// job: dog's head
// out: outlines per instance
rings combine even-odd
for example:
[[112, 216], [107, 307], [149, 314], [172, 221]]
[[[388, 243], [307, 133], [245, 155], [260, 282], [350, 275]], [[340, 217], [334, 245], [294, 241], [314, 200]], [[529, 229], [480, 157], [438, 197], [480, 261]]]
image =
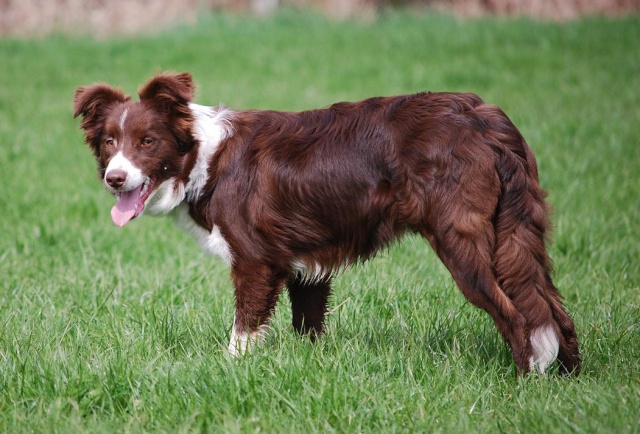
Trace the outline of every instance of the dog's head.
[[[132, 101], [130, 97], [119, 90], [105, 84], [78, 87], [74, 99], [74, 117], [82, 115], [81, 127], [85, 134], [85, 140], [97, 158], [99, 174], [106, 187], [119, 200], [111, 212], [114, 223], [121, 226], [141, 214], [146, 207], [153, 211], [154, 205], [167, 200], [167, 195], [179, 198], [179, 186], [173, 181], [183, 172], [188, 152], [196, 145], [192, 133], [193, 116], [189, 106], [195, 88], [190, 73], [158, 75], [139, 89], [139, 102]], [[169, 210], [169, 206], [156, 206], [158, 212]]]

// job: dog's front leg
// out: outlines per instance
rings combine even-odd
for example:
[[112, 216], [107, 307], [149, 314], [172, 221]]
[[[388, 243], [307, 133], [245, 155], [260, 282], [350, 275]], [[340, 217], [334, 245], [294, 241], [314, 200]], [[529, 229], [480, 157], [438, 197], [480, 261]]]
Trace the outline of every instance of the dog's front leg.
[[235, 316], [229, 346], [229, 353], [233, 356], [240, 356], [253, 346], [259, 344], [264, 338], [268, 329], [269, 320], [273, 312], [279, 295], [284, 283], [283, 273], [277, 273], [273, 267], [236, 260], [232, 272], [235, 288]]

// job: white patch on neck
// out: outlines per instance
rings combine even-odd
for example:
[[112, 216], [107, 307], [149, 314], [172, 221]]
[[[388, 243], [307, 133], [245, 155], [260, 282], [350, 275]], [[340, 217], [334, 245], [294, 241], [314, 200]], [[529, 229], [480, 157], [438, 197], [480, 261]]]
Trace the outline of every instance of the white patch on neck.
[[163, 215], [168, 213], [178, 206], [185, 199], [185, 187], [183, 183], [176, 184], [175, 178], [170, 178], [162, 183], [150, 196], [147, 200], [145, 209], [149, 214], [156, 215]]
[[209, 107], [190, 103], [189, 106], [194, 116], [193, 136], [199, 142], [197, 159], [194, 166], [189, 175], [189, 180], [186, 187], [187, 200], [196, 200], [200, 195], [209, 177], [208, 168], [212, 156], [218, 148], [221, 142], [233, 133], [229, 117], [233, 112], [223, 107]]
[[119, 126], [121, 131], [124, 131], [124, 126], [125, 122], [128, 112], [128, 108], [125, 108], [125, 109], [121, 116], [119, 120]]
[[[190, 103], [190, 108], [194, 116], [193, 136], [199, 142], [196, 161], [189, 175], [189, 179], [185, 187], [183, 183], [176, 184], [175, 178], [171, 178], [163, 182], [151, 195], [147, 202], [147, 211], [151, 214], [160, 215], [168, 213], [178, 206], [186, 199], [191, 201], [198, 198], [208, 179], [208, 169], [210, 159], [222, 141], [233, 133], [228, 118], [231, 111], [223, 107], [208, 107]], [[122, 123], [126, 115], [126, 110], [121, 117]], [[198, 240], [204, 237], [197, 236]], [[211, 249], [204, 248], [209, 252]]]
[[533, 330], [530, 337], [533, 354], [529, 361], [531, 370], [537, 367], [540, 373], [544, 373], [546, 369], [557, 357], [559, 350], [559, 342], [554, 327], [551, 325], [546, 325]]

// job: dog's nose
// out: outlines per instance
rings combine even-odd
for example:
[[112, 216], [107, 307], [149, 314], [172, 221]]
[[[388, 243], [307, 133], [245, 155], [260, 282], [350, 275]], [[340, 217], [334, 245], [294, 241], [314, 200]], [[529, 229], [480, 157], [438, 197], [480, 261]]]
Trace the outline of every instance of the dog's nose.
[[110, 170], [106, 175], [105, 179], [108, 185], [115, 189], [118, 189], [122, 187], [126, 180], [127, 174], [126, 170], [119, 169]]

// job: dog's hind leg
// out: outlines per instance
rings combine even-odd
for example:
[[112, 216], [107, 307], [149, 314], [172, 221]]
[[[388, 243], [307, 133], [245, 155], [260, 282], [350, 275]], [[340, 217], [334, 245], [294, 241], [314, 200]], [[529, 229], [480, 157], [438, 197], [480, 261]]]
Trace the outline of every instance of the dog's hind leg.
[[474, 305], [484, 310], [491, 316], [510, 348], [519, 372], [527, 372], [531, 369], [529, 362], [532, 352], [525, 319], [500, 287], [494, 275], [492, 265], [493, 235], [493, 226], [489, 217], [469, 211], [460, 219], [451, 219], [448, 223], [440, 222], [440, 232], [435, 234], [423, 233], [448, 269], [464, 296]]
[[327, 276], [316, 279], [311, 279], [307, 278], [303, 275], [296, 273], [291, 276], [287, 285], [291, 301], [292, 315], [292, 322], [295, 330], [302, 335], [308, 335], [313, 341], [323, 330], [325, 317], [327, 309], [327, 303], [331, 290], [331, 277]]

